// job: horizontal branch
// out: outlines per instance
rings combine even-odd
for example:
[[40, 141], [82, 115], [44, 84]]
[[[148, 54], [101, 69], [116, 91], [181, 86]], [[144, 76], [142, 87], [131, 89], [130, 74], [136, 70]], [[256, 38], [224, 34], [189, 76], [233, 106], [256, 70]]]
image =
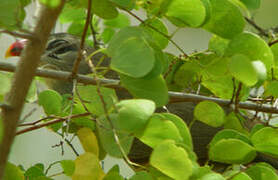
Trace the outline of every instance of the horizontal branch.
[[21, 38], [26, 39], [32, 40], [36, 38], [37, 37], [30, 32], [28, 33], [22, 33], [16, 32], [5, 30], [0, 30], [0, 33], [3, 33], [8, 34], [12, 36]]
[[[66, 121], [69, 117], [63, 117], [61, 118], [60, 118], [44, 123], [37, 125], [31, 126], [33, 127], [26, 128], [17, 132], [16, 131], [16, 135], [18, 135], [31, 131], [39, 129], [43, 127], [44, 127], [54, 124], [61, 122]], [[81, 117], [88, 116], [91, 114], [89, 113], [82, 113], [84, 114], [79, 114], [70, 116], [70, 119], [78, 118]]]
[[[170, 103], [183, 102], [192, 102], [197, 103], [202, 101], [209, 100], [217, 103], [222, 106], [229, 106], [231, 102], [229, 101], [231, 100], [226, 100], [218, 98], [210, 97], [199, 95], [187, 93], [175, 92], [170, 91], [168, 92], [170, 99]], [[273, 113], [278, 114], [278, 108], [272, 106], [267, 104], [258, 104], [251, 102], [240, 102], [239, 101], [238, 108], [251, 110], [260, 112]], [[38, 76], [48, 78], [67, 81], [71, 81], [71, 77], [72, 77], [70, 72], [65, 72], [52, 70], [38, 69], [37, 68], [36, 75]], [[102, 86], [111, 88], [116, 89], [124, 89], [120, 84], [120, 80], [104, 79], [99, 79], [99, 83], [100, 82]], [[77, 82], [84, 84], [87, 84], [96, 85], [96, 81], [95, 78], [91, 78], [87, 76], [78, 74], [76, 77]], [[15, 72], [14, 71], [16, 67], [14, 64], [0, 61], [0, 70], [4, 71], [13, 72]]]

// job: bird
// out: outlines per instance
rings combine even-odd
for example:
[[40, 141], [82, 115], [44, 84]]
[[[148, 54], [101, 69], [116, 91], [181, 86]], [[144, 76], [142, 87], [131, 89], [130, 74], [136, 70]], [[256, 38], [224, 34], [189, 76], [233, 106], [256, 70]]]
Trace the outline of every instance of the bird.
[[[79, 48], [80, 44], [80, 38], [76, 36], [66, 33], [55, 33], [50, 36], [47, 42], [45, 51], [42, 55], [40, 61], [40, 66], [45, 68], [63, 71], [71, 72], [75, 61], [78, 55]], [[192, 140], [197, 143], [195, 143], [195, 148], [200, 159], [206, 159], [207, 157], [206, 147], [215, 133], [217, 132], [208, 126], [202, 123], [197, 123], [197, 125], [205, 126], [204, 130], [199, 131], [199, 126], [195, 127], [195, 125], [192, 127], [193, 137], [197, 137], [197, 141]], [[147, 161], [151, 153], [152, 149], [141, 142], [137, 139], [135, 139], [135, 142], [131, 148], [131, 152], [128, 157], [133, 161], [143, 163]], [[176, 104], [168, 106], [170, 112], [178, 115], [184, 119], [188, 125], [192, 119], [193, 121], [193, 115], [194, 103], [176, 103]], [[50, 89], [52, 89], [62, 94], [71, 93], [72, 89], [72, 83], [59, 80], [47, 80], [46, 82]], [[20, 55], [26, 44], [27, 40], [18, 40], [11, 45], [6, 52], [5, 57], [7, 58], [13, 56], [20, 56]], [[88, 74], [92, 72], [91, 69], [85, 61], [84, 58], [80, 64], [78, 72], [80, 74]], [[132, 96], [126, 92], [118, 92], [117, 94], [119, 99], [123, 99], [132, 98]], [[92, 47], [85, 45], [85, 51], [87, 55], [95, 51], [96, 49]], [[94, 64], [97, 64], [97, 61], [105, 54], [98, 53], [93, 56]], [[107, 59], [103, 61], [102, 66], [109, 66], [110, 60], [108, 57]], [[119, 79], [116, 73], [110, 73], [109, 78]]]
[[[80, 38], [76, 36], [66, 33], [56, 33], [49, 36], [45, 51], [42, 55], [40, 61], [40, 66], [50, 69], [71, 72], [75, 61], [77, 58], [80, 45]], [[191, 128], [191, 134], [193, 142], [194, 150], [198, 158], [198, 162], [202, 164], [206, 163], [208, 159], [208, 146], [214, 135], [222, 129], [220, 128], [214, 128], [198, 121], [195, 121]], [[146, 164], [149, 160], [152, 150], [153, 149], [143, 143], [138, 139], [135, 138], [128, 156], [133, 163]], [[178, 102], [169, 104], [167, 106], [168, 111], [179, 116], [179, 117], [183, 119], [186, 124], [190, 124], [194, 117], [193, 112], [196, 105], [195, 103], [187, 102]], [[71, 93], [73, 87], [72, 83], [59, 80], [50, 80], [46, 83], [50, 88], [62, 94]], [[6, 58], [13, 56], [19, 56], [24, 48], [27, 40], [18, 40], [9, 47], [5, 55]], [[110, 63], [110, 58], [105, 56], [103, 53], [99, 52], [93, 56], [93, 64], [97, 64], [100, 59], [104, 56], [106, 57], [100, 66], [108, 67]], [[83, 57], [77, 73], [86, 75], [93, 72]], [[118, 92], [116, 91], [119, 99], [127, 99], [133, 97], [127, 92]], [[86, 56], [97, 50], [95, 48], [85, 45], [84, 51], [85, 51]], [[113, 72], [109, 72], [108, 78], [118, 79], [117, 73]], [[162, 112], [164, 109], [157, 109], [157, 112]]]

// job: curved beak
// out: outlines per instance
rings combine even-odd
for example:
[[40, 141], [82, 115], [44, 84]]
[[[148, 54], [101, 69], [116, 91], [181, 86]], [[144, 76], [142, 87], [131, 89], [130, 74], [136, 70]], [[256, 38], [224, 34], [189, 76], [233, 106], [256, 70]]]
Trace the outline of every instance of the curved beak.
[[13, 56], [11, 53], [11, 51], [13, 44], [6, 50], [5, 55], [5, 59], [6, 59]]

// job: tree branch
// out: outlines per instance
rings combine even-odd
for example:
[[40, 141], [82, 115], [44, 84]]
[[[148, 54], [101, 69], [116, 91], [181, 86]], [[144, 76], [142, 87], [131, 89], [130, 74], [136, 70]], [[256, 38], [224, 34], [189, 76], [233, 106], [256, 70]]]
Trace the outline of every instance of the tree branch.
[[[60, 118], [44, 123], [37, 125], [31, 126], [33, 127], [26, 128], [17, 132], [16, 131], [16, 135], [18, 135], [28, 132], [39, 129], [43, 127], [44, 127], [54, 124], [61, 122], [66, 121], [68, 117], [63, 117], [61, 118]], [[70, 118], [72, 119], [81, 117], [88, 116], [91, 114], [89, 113], [82, 113], [84, 114], [71, 115]]]
[[33, 78], [40, 59], [41, 54], [44, 52], [45, 46], [49, 35], [56, 22], [58, 16], [64, 6], [65, 0], [62, 0], [60, 4], [57, 8], [49, 8], [45, 6], [41, 9], [39, 18], [33, 32], [35, 38], [28, 41], [25, 51], [22, 55], [16, 70], [10, 91], [6, 98], [6, 104], [10, 105], [12, 109], [2, 108], [2, 118], [4, 126], [4, 135], [0, 147], [0, 179], [2, 179], [4, 172], [5, 165], [10, 151], [11, 146], [15, 136], [16, 129], [24, 103], [26, 96]]
[[72, 76], [75, 77], [78, 72], [79, 65], [82, 59], [84, 46], [87, 32], [90, 22], [91, 18], [91, 4], [92, 0], [88, 0], [88, 4], [87, 15], [85, 24], [82, 35], [80, 44], [80, 48], [78, 54], [78, 56], [74, 63], [74, 65], [72, 71]]
[[269, 41], [268, 45], [271, 46], [277, 43], [278, 43], [278, 39], [275, 40], [270, 42]]
[[31, 32], [29, 33], [22, 33], [16, 32], [5, 30], [0, 30], [0, 33], [3, 33], [8, 34], [12, 36], [21, 38], [26, 39], [32, 40], [36, 38], [35, 37]]
[[[170, 103], [185, 102], [192, 102], [196, 103], [207, 100], [215, 102], [222, 106], [228, 106], [232, 103], [231, 102], [230, 100], [225, 100], [218, 98], [210, 97], [199, 95], [187, 93], [175, 92], [170, 91], [168, 92], [170, 99]], [[251, 110], [256, 111], [269, 113], [278, 114], [278, 108], [272, 107], [271, 105], [265, 104], [259, 104], [251, 102], [239, 102], [238, 104], [238, 108]], [[69, 72], [64, 72], [60, 71], [50, 70], [37, 69], [36, 74], [37, 76], [54, 79], [66, 81], [70, 81], [71, 73]], [[98, 80], [102, 86], [119, 90], [125, 90], [124, 88], [120, 86], [120, 84], [119, 80], [105, 79], [100, 79]], [[95, 79], [82, 75], [78, 74], [76, 78], [77, 82], [88, 85], [88, 84], [95, 85], [97, 83]], [[14, 72], [16, 68], [15, 64], [0, 61], [0, 70], [5, 71]]]
[[269, 36], [266, 30], [265, 30], [255, 23], [253, 20], [246, 17], [245, 16], [245, 20], [259, 32], [262, 36], [269, 37]]

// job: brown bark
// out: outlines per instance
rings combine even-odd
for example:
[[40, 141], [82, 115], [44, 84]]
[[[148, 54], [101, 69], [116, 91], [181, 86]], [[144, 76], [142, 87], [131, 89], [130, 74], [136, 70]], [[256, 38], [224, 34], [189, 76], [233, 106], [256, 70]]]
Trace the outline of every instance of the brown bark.
[[33, 78], [35, 75], [36, 69], [39, 63], [40, 57], [44, 51], [47, 40], [50, 33], [56, 22], [58, 16], [64, 6], [65, 0], [62, 0], [60, 5], [55, 8], [50, 8], [43, 6], [40, 13], [38, 20], [33, 32], [34, 38], [29, 40], [27, 44], [25, 52], [22, 56], [16, 69], [11, 89], [7, 96], [5, 103], [11, 108], [2, 108], [2, 118], [4, 126], [4, 136], [1, 143], [0, 148], [0, 179], [2, 179], [4, 172], [5, 165], [7, 161], [8, 157], [15, 135], [16, 129], [22, 110], [26, 96]]

